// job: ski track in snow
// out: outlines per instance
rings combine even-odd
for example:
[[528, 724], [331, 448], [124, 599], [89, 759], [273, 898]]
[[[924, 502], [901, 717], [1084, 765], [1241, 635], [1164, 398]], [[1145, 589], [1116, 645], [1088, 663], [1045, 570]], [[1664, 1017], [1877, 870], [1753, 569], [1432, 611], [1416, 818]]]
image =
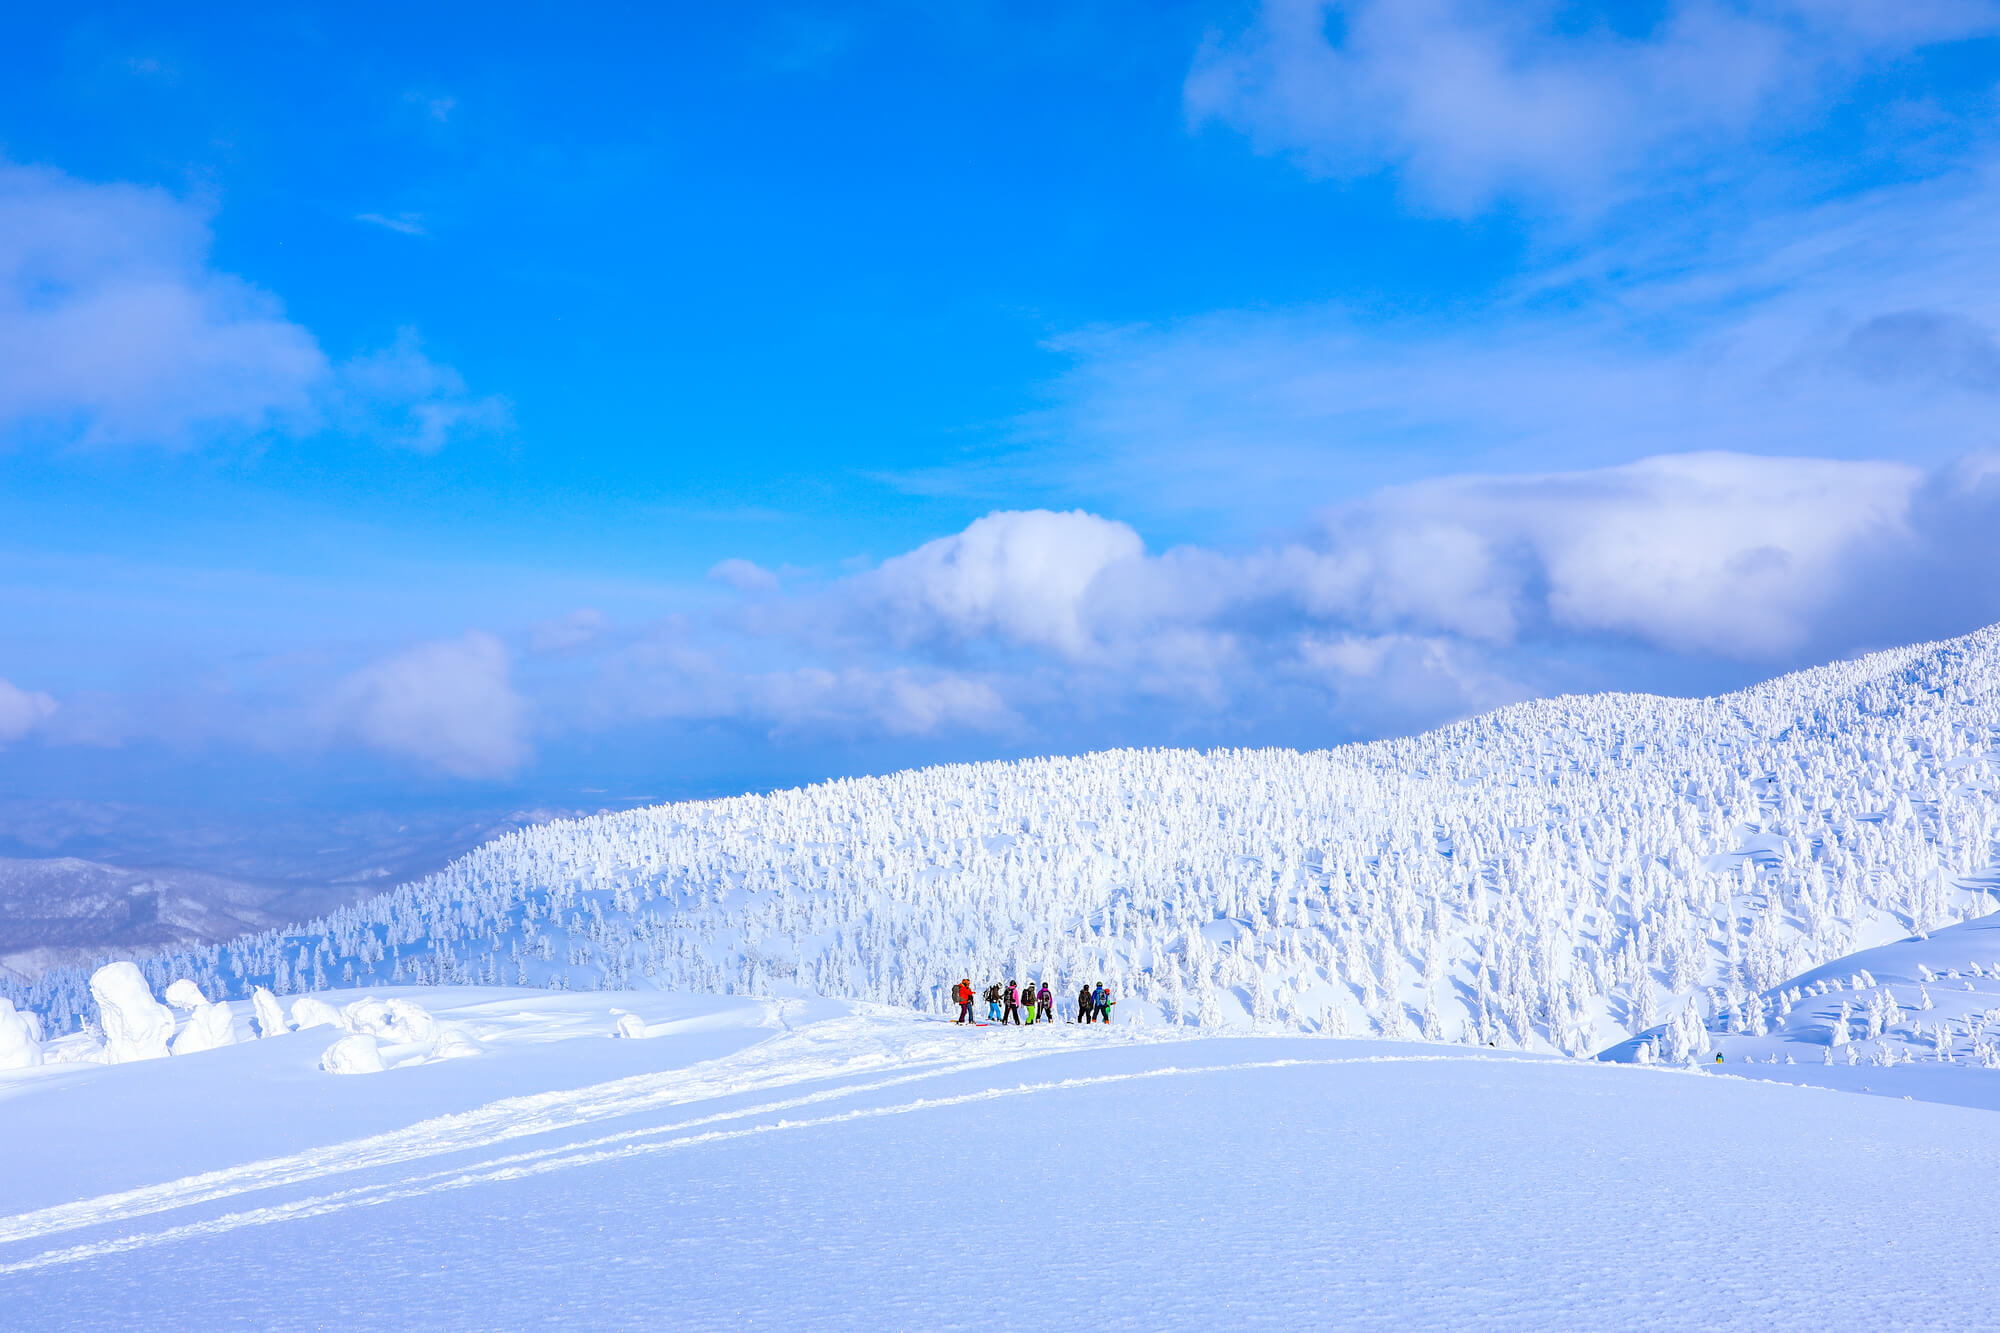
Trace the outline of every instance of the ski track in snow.
[[[1144, 1080], [1299, 1067], [1463, 1061], [1480, 1058], [1457, 1053], [1290, 1058], [1193, 1066], [1170, 1065], [1122, 1073], [1040, 1081], [727, 1129], [705, 1128], [932, 1079], [1065, 1052], [1021, 1048], [977, 1059], [925, 1061], [911, 1072], [662, 1125], [625, 1131], [187, 1223], [44, 1252], [0, 1265], [0, 1275], [14, 1274], [264, 1225], [385, 1204], [430, 1194], [765, 1135], [1049, 1092]], [[0, 1245], [219, 1201], [267, 1189], [307, 1184], [354, 1171], [427, 1159], [640, 1110], [704, 1100], [685, 1093], [689, 1086], [716, 1087], [712, 1096], [746, 1092], [744, 1085], [728, 1083], [724, 1070], [696, 1068], [681, 1075], [647, 1076], [568, 1092], [503, 1100], [478, 1111], [426, 1121], [402, 1131], [0, 1219]], [[762, 1086], [813, 1081], [830, 1075], [829, 1061]], [[669, 1086], [634, 1089], [664, 1080]]]

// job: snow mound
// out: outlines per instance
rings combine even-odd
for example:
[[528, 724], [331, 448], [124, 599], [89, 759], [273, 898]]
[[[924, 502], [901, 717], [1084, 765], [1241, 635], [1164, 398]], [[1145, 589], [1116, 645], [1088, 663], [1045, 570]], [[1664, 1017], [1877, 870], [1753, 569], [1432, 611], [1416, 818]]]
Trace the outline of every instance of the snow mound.
[[156, 1000], [137, 966], [127, 960], [106, 965], [93, 973], [88, 986], [97, 1004], [105, 1042], [101, 1058], [108, 1064], [167, 1057], [174, 1026], [172, 1011]]
[[352, 1032], [369, 1034], [393, 1043], [422, 1043], [435, 1041], [438, 1036], [438, 1024], [431, 1014], [420, 1006], [406, 1000], [369, 997], [350, 1004], [341, 1012], [342, 1024]]
[[645, 1023], [636, 1015], [623, 1011], [614, 1011], [616, 1018], [614, 1036], [621, 1038], [643, 1038], [647, 1035]]
[[430, 1059], [441, 1060], [461, 1058], [481, 1054], [481, 1048], [461, 1031], [453, 1027], [445, 1027], [441, 1031], [430, 1052]]
[[336, 1074], [359, 1074], [383, 1072], [386, 1067], [376, 1037], [366, 1033], [355, 1033], [342, 1038], [327, 1049], [321, 1057], [320, 1068], [326, 1072]]
[[177, 1056], [201, 1052], [233, 1044], [237, 1041], [231, 1012], [227, 1006], [210, 1002], [191, 980], [183, 978], [172, 983], [167, 989], [165, 997], [170, 1004], [191, 1011], [187, 1023], [172, 1042], [171, 1051]]
[[173, 1007], [193, 1011], [206, 1007], [210, 1002], [200, 991], [197, 985], [191, 980], [183, 978], [172, 982], [166, 989], [162, 997], [167, 1004]]
[[41, 1044], [42, 1029], [38, 1014], [17, 1012], [11, 1000], [0, 996], [0, 1070], [39, 1066], [43, 1059]]
[[315, 996], [307, 995], [295, 1000], [291, 1012], [291, 1022], [300, 1030], [324, 1026], [344, 1027], [345, 1023], [339, 1010]]
[[275, 995], [267, 988], [260, 986], [253, 989], [252, 1000], [257, 1030], [263, 1038], [287, 1034], [291, 1027]]

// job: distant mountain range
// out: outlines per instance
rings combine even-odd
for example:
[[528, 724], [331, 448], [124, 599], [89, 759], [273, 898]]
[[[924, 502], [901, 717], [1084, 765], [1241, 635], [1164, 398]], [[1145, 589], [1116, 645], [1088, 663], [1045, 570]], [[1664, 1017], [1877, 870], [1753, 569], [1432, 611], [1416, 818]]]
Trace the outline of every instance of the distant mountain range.
[[[212, 943], [316, 918], [444, 864], [454, 855], [512, 830], [579, 812], [541, 809], [477, 817], [458, 815], [394, 822], [384, 816], [350, 816], [316, 825], [301, 817], [260, 843], [234, 842], [185, 826], [176, 832], [134, 811], [77, 803], [14, 803], [0, 810], [0, 849], [18, 852], [42, 845], [85, 854], [0, 857], [0, 975], [30, 981], [53, 968], [81, 966], [106, 957], [142, 957], [168, 950]], [[201, 860], [207, 869], [173, 863], [184, 857]], [[113, 855], [139, 864], [113, 864]]]

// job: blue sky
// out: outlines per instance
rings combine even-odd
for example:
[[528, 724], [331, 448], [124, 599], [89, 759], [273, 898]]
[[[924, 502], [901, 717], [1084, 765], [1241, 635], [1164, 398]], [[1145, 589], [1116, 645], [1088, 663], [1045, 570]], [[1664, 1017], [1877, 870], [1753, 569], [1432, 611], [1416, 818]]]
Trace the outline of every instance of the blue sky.
[[1479, 4], [746, 6], [569, 14], [485, 7], [50, 8], [13, 16], [0, 89], [0, 848], [166, 855], [165, 828], [216, 846], [359, 812], [567, 808], [755, 788], [914, 763], [1136, 744], [1322, 744], [1407, 730], [1548, 691], [1623, 688], [1706, 693], [1795, 666], [1998, 619], [1999, 248], [2000, 6], [1972, 3]]

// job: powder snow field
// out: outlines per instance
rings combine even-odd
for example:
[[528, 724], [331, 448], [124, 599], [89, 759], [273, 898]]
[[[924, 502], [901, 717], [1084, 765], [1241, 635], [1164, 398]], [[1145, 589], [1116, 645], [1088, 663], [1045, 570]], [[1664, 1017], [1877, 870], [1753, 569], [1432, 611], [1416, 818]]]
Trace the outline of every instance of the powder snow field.
[[[338, 1029], [318, 1028], [181, 1057], [114, 1066], [54, 1063], [0, 1075], [0, 1311], [23, 1329], [954, 1328], [1370, 1327], [1645, 1328], [1979, 1326], [1999, 1294], [1985, 1262], [2000, 1144], [1994, 1112], [1689, 1072], [1422, 1044], [1128, 1028], [961, 1029], [904, 1011], [813, 998], [566, 995], [506, 989], [411, 988], [371, 996], [422, 1000], [477, 1053], [421, 1062], [394, 1048], [386, 1072], [342, 1078], [318, 1068]], [[643, 1021], [646, 1038], [612, 1038], [620, 1009]]]

